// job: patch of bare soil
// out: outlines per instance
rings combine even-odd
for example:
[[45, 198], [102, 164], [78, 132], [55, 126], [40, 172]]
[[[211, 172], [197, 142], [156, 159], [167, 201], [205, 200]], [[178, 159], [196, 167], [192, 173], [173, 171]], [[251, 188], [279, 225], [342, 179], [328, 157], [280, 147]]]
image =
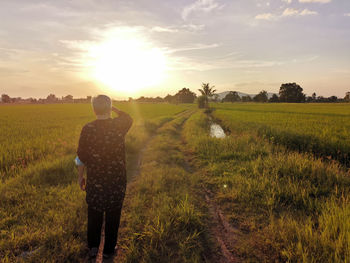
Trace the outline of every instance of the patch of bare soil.
[[[216, 248], [209, 248], [207, 252], [203, 256], [206, 262], [229, 263], [236, 263], [241, 261], [234, 249], [236, 243], [241, 239], [242, 233], [237, 229], [233, 228], [225, 217], [220, 209], [219, 205], [216, 204], [214, 198], [214, 194], [203, 186], [201, 195], [204, 195], [206, 204], [209, 214], [208, 230], [209, 230], [210, 239], [215, 241]], [[183, 152], [185, 156], [185, 160], [184, 167], [188, 173], [194, 173], [201, 169], [192, 163], [196, 162], [195, 157], [193, 152], [189, 151], [186, 147], [186, 142], [183, 141]]]
[[217, 241], [220, 248], [220, 254], [217, 262], [222, 263], [233, 263], [240, 262], [239, 257], [235, 256], [234, 245], [239, 241], [240, 233], [237, 229], [232, 228], [220, 209], [218, 205], [214, 202], [212, 196], [214, 195], [208, 190], [204, 188], [203, 189], [205, 192], [205, 197], [208, 208], [210, 215], [211, 220], [210, 225], [210, 229], [211, 233]]

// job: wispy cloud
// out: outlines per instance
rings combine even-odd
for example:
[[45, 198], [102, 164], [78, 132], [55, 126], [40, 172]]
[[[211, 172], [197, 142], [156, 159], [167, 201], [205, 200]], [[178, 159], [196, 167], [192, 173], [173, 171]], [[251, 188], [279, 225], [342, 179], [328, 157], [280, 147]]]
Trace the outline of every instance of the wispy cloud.
[[245, 54], [233, 52], [224, 56], [208, 58], [204, 60], [195, 59], [183, 56], [177, 56], [172, 59], [173, 63], [171, 69], [179, 71], [203, 71], [223, 69], [228, 69], [253, 70], [266, 68], [279, 67], [285, 65], [298, 64], [302, 64], [311, 62], [319, 58], [319, 56], [307, 56], [299, 57], [294, 59], [268, 60], [264, 60], [246, 59], [242, 58]]
[[310, 15], [317, 15], [318, 13], [319, 12], [308, 10], [309, 9], [304, 9], [303, 11], [299, 13], [301, 16]]
[[287, 8], [283, 11], [282, 16], [292, 16], [300, 14], [298, 13], [300, 12], [296, 9], [292, 8]]
[[277, 19], [277, 16], [271, 13], [262, 13], [264, 14], [259, 14], [255, 16], [255, 19], [262, 20], [273, 20]]
[[151, 31], [156, 32], [158, 32], [163, 33], [163, 32], [167, 33], [171, 33], [178, 32], [178, 29], [168, 27], [164, 27], [156, 26], [152, 28]]
[[318, 13], [318, 12], [307, 9], [300, 10], [292, 8], [286, 8], [282, 13], [281, 15], [271, 14], [273, 13], [267, 13], [259, 14], [255, 16], [255, 19], [260, 20], [267, 20], [269, 21], [278, 20], [284, 17], [303, 16], [313, 15], [317, 15]]
[[281, 1], [289, 4], [293, 3], [292, 2], [292, 0], [283, 0]]
[[286, 8], [282, 14], [282, 16], [302, 16], [313, 15], [317, 15], [318, 13], [319, 12], [308, 10], [310, 9], [299, 10], [291, 8], [287, 8], [287, 10]]
[[332, 2], [332, 0], [299, 0], [300, 3], [328, 3]]
[[198, 12], [201, 12], [208, 13], [216, 9], [219, 9], [223, 7], [223, 5], [221, 5], [215, 0], [198, 0], [193, 3], [185, 7], [184, 8], [182, 12], [182, 17], [185, 21], [192, 13]]
[[343, 15], [346, 16], [350, 17], [350, 13], [346, 13], [346, 14]]
[[189, 23], [191, 24], [185, 24], [177, 26], [166, 27], [162, 26], [155, 26], [150, 29], [151, 32], [164, 33], [168, 33], [187, 32], [194, 32], [203, 30], [205, 27], [204, 25], [200, 24], [193, 24]]
[[212, 44], [204, 44], [198, 43], [200, 44], [194, 44], [190, 46], [182, 47], [183, 48], [169, 49], [168, 48], [167, 53], [173, 53], [189, 51], [197, 50], [210, 49], [219, 47], [220, 45], [216, 43]]

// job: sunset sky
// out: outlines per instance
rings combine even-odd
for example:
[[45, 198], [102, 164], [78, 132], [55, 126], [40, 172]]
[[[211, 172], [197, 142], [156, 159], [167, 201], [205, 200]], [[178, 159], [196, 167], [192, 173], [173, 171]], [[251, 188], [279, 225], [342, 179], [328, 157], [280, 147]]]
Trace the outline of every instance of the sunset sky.
[[272, 92], [278, 92], [281, 83], [296, 82], [304, 88], [304, 92], [310, 95], [315, 92], [319, 95], [345, 97], [345, 92], [350, 91], [350, 0], [344, 0], [185, 0], [138, 0], [99, 0], [46, 0], [2, 0], [0, 11], [0, 93], [24, 97], [46, 97], [50, 92], [60, 96], [70, 94], [76, 97], [106, 93], [116, 98], [136, 97], [140, 95], [153, 96], [172, 94], [185, 86], [196, 92], [203, 81], [216, 86], [218, 91], [235, 90], [247, 93], [257, 93], [263, 89]]

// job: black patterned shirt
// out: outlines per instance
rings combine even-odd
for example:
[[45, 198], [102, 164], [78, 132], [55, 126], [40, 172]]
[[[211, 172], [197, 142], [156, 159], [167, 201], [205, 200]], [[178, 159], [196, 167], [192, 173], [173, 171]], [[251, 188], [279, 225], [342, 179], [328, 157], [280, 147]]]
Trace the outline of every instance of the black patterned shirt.
[[126, 172], [125, 149], [125, 136], [132, 124], [132, 118], [126, 113], [122, 112], [118, 112], [119, 117], [100, 120], [98, 119], [85, 125], [81, 131], [77, 153], [80, 160], [83, 162], [87, 169], [86, 196], [86, 201], [90, 207], [96, 210], [101, 211], [117, 209], [121, 207], [124, 198], [126, 186]]

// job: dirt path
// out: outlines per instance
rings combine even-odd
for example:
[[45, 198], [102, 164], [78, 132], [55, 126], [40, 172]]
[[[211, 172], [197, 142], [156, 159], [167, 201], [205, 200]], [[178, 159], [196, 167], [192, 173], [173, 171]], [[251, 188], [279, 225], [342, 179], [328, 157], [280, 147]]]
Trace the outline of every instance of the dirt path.
[[[240, 262], [239, 258], [235, 256], [234, 245], [238, 241], [241, 234], [238, 230], [232, 228], [213, 198], [214, 194], [203, 186], [202, 188], [209, 214], [210, 221], [208, 227], [209, 228], [211, 237], [217, 242], [217, 249], [206, 251], [205, 255], [203, 255], [203, 259], [207, 262], [214, 263], [233, 263]], [[130, 194], [134, 179], [139, 175], [142, 162], [142, 158], [146, 149], [152, 140], [157, 134], [157, 132], [147, 140], [147, 142], [137, 155], [129, 161], [131, 169], [128, 170], [128, 181], [127, 192], [125, 198], [124, 207], [128, 207], [128, 195]], [[194, 154], [187, 150], [187, 146], [185, 142], [183, 142], [183, 152], [185, 156], [186, 162], [184, 163], [184, 167], [187, 172], [192, 173], [199, 172], [197, 167], [191, 163], [195, 160]], [[107, 262], [103, 258], [102, 254], [104, 242], [104, 231], [101, 231], [101, 242], [97, 259], [96, 258], [96, 263]], [[118, 253], [113, 262], [123, 262], [125, 259], [123, 249], [118, 249]], [[120, 229], [122, 229], [124, 223], [122, 219]], [[104, 222], [102, 230], [104, 230]], [[118, 247], [120, 244], [118, 241]]]
[[234, 247], [235, 243], [238, 242], [240, 234], [238, 230], [232, 228], [227, 220], [224, 216], [218, 205], [213, 201], [213, 195], [208, 189], [202, 188], [205, 192], [205, 197], [211, 219], [210, 226], [211, 233], [217, 241], [220, 248], [220, 254], [218, 263], [233, 263], [240, 262], [239, 257], [235, 256]]
[[[229, 263], [236, 263], [242, 261], [235, 255], [234, 246], [239, 240], [241, 235], [239, 230], [232, 228], [220, 209], [220, 208], [215, 202], [214, 198], [214, 194], [209, 190], [202, 186], [202, 194], [204, 195], [209, 214], [210, 221], [208, 225], [211, 237], [217, 242], [218, 249], [215, 251], [210, 251], [204, 255], [206, 262]], [[200, 168], [196, 167], [193, 163], [196, 157], [195, 157], [194, 153], [190, 152], [187, 148], [186, 142], [183, 141], [183, 146], [186, 163], [183, 165], [187, 172], [192, 173], [200, 172]]]

